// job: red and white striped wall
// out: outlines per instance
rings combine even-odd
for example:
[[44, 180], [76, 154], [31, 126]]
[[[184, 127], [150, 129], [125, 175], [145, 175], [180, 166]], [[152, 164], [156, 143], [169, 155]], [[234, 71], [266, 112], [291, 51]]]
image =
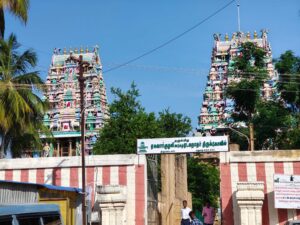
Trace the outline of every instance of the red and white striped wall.
[[[86, 180], [87, 186], [91, 186], [92, 190], [92, 201], [95, 202], [95, 189], [96, 185], [122, 185], [127, 187], [126, 220], [128, 225], [145, 225], [147, 216], [147, 171], [146, 160], [144, 156], [130, 155], [101, 155], [97, 156], [86, 156]], [[81, 157], [60, 157], [38, 158], [8, 159], [0, 159], [0, 180], [7, 180], [24, 182], [48, 184], [70, 187], [77, 187], [81, 188]]]
[[279, 151], [268, 151], [246, 152], [234, 152], [220, 153], [220, 175], [221, 181], [220, 186], [221, 196], [222, 218], [222, 225], [239, 225], [239, 215], [235, 196], [235, 192], [237, 189], [237, 182], [244, 181], [264, 181], [264, 186], [265, 198], [263, 203], [262, 212], [262, 225], [273, 225], [277, 224], [284, 225], [286, 221], [300, 219], [300, 210], [292, 209], [275, 209], [274, 204], [273, 181], [273, 175], [276, 174], [300, 175], [300, 150], [281, 150]]

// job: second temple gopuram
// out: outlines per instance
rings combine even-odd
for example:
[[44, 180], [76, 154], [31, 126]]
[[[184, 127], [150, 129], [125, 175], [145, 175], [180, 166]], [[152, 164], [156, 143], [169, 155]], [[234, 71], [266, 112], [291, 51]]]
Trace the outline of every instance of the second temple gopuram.
[[[75, 57], [83, 56], [83, 60], [88, 62], [89, 66], [84, 70], [85, 84], [85, 89], [84, 93], [85, 99], [85, 146], [86, 154], [91, 154], [93, 145], [96, 141], [99, 131], [103, 125], [105, 119], [108, 118], [108, 114], [106, 90], [102, 74], [102, 67], [99, 55], [98, 47], [97, 46], [92, 49], [86, 48], [64, 50], [56, 49], [54, 51], [46, 82], [47, 89], [44, 97], [49, 101], [50, 109], [44, 116], [44, 123], [51, 131], [55, 140], [50, 142], [45, 141], [43, 152], [44, 156], [65, 156], [80, 155], [80, 121], [81, 117], [80, 106], [80, 98], [77, 66], [75, 62], [67, 60], [71, 54]], [[46, 137], [42, 134], [41, 139]]]

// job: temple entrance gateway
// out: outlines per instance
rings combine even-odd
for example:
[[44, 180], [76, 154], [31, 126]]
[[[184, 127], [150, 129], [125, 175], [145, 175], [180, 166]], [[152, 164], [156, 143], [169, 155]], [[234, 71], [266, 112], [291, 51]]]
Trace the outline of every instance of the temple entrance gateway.
[[187, 199], [189, 208], [192, 208], [192, 198], [191, 193], [188, 192], [187, 173], [187, 162], [186, 153], [222, 152], [228, 151], [228, 136], [209, 136], [207, 137], [185, 137], [171, 138], [149, 139], [139, 139], [137, 142], [137, 153], [142, 155], [145, 154], [149, 157], [154, 157], [156, 153], [161, 155], [161, 191], [158, 195], [158, 206], [160, 217], [160, 221], [155, 224], [168, 225], [180, 224], [181, 219], [179, 213], [182, 206], [182, 201]]
[[[102, 67], [99, 55], [99, 49], [97, 45], [93, 48], [81, 49], [65, 49], [62, 51], [59, 49], [55, 49], [53, 54], [49, 72], [46, 79], [46, 84], [47, 88], [45, 94], [45, 100], [49, 100], [49, 109], [45, 114], [43, 120], [45, 126], [51, 131], [53, 136], [49, 137], [44, 134], [39, 135], [44, 141], [44, 152], [49, 150], [49, 154], [44, 154], [44, 156], [74, 156], [79, 154], [79, 150], [77, 144], [80, 145], [80, 126], [81, 116], [85, 121], [85, 144], [86, 154], [91, 154], [93, 146], [99, 134], [99, 130], [103, 127], [104, 121], [109, 117], [108, 113], [106, 91], [105, 85], [102, 74]], [[84, 69], [83, 75], [85, 79], [84, 97], [85, 101], [85, 112], [81, 114], [80, 103], [80, 94], [77, 70], [77, 62], [73, 60], [69, 60], [70, 56], [77, 58], [81, 55], [90, 65]], [[54, 138], [54, 143], [52, 147], [47, 142], [47, 138]]]

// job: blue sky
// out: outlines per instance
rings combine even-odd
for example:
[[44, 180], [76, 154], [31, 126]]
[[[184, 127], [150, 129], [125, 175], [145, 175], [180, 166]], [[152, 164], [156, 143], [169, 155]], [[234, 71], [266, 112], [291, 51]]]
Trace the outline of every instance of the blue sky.
[[[177, 0], [167, 0], [163, 1], [155, 0], [112, 0], [108, 1], [98, 0], [81, 1], [77, 0], [31, 0], [31, 4], [28, 23], [26, 27], [13, 17], [6, 13], [6, 36], [12, 32], [17, 34], [19, 42], [26, 47], [32, 47], [37, 53], [39, 57], [39, 63], [37, 69], [41, 71], [42, 78], [46, 78], [46, 72], [49, 66], [52, 52], [55, 47], [63, 48], [99, 45], [101, 58], [104, 70], [135, 57], [173, 37], [197, 23], [229, 1], [221, 0], [191, 0], [187, 1]], [[119, 87], [126, 91], [129, 87], [134, 80], [141, 92], [141, 100], [147, 111], [159, 111], [169, 107], [171, 111], [180, 112], [192, 118], [194, 128], [197, 124], [197, 118], [201, 105], [203, 92], [207, 79], [213, 42], [213, 33], [231, 34], [237, 30], [236, 4], [232, 4], [216, 16], [186, 35], [167, 46], [135, 62], [131, 65], [108, 73], [104, 75], [108, 93], [108, 100], [112, 102], [112, 97], [109, 91], [111, 87]], [[258, 30], [266, 27], [269, 31], [269, 38], [273, 51], [273, 56], [277, 57], [286, 50], [290, 49], [300, 56], [300, 0], [240, 0], [241, 8], [241, 28], [244, 32]]]

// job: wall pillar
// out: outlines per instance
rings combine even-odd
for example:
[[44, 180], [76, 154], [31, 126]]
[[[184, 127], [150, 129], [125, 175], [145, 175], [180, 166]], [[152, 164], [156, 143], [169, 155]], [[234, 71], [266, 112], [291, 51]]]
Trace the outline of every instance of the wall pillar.
[[161, 216], [161, 225], [171, 225], [180, 224], [181, 217], [180, 212], [182, 205], [183, 200], [188, 200], [188, 206], [192, 209], [192, 201], [190, 193], [188, 192], [187, 177], [187, 162], [185, 153], [181, 155], [169, 154], [162, 154], [161, 157], [161, 187], [162, 185], [160, 196], [160, 206], [159, 208]]
[[72, 148], [72, 140], [69, 140], [69, 154], [68, 152], [69, 156], [72, 156], [72, 151], [73, 153]]
[[264, 199], [264, 183], [262, 182], [239, 182], [238, 184], [237, 182], [237, 187], [236, 198], [239, 209], [239, 221], [235, 221], [235, 224], [242, 225], [262, 225], [262, 207]]
[[161, 214], [162, 218], [162, 225], [169, 225], [174, 224], [173, 221], [174, 214], [173, 213], [174, 208], [175, 192], [175, 155], [173, 154], [164, 154], [166, 155], [161, 155], [161, 178], [162, 188], [161, 192], [162, 210]]
[[100, 218], [101, 225], [122, 225], [124, 224], [124, 220], [123, 213], [126, 203], [127, 196], [125, 187], [124, 186], [116, 185], [105, 185], [103, 186], [98, 186], [97, 189], [97, 200], [95, 204], [99, 204], [100, 216], [101, 220]]
[[61, 156], [60, 155], [60, 142], [61, 141], [57, 140], [57, 157]]

